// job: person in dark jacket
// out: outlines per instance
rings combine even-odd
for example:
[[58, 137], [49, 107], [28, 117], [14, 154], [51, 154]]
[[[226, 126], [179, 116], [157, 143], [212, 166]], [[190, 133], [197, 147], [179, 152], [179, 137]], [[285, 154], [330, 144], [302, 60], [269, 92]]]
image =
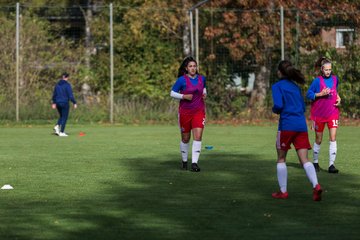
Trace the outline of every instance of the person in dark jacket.
[[68, 83], [69, 74], [67, 73], [63, 73], [62, 75], [62, 79], [58, 81], [56, 85], [55, 86], [52, 99], [52, 107], [53, 109], [57, 109], [59, 114], [59, 118], [55, 127], [54, 128], [55, 134], [61, 137], [64, 137], [69, 136], [64, 132], [69, 113], [69, 101], [70, 101], [74, 104], [74, 108], [78, 108], [77, 107], [76, 101], [73, 95], [72, 88], [69, 82]]

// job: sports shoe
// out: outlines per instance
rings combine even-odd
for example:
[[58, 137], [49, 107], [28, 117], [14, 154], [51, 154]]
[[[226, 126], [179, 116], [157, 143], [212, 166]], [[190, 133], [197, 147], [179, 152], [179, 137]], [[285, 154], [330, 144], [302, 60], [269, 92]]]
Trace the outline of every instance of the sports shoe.
[[61, 132], [59, 134], [60, 137], [67, 137], [69, 135], [65, 134], [67, 133]]
[[192, 169], [191, 170], [195, 172], [200, 172], [200, 169], [198, 165], [196, 164], [198, 163], [192, 163], [191, 167]]
[[182, 161], [182, 170], [187, 170], [188, 168], [188, 162], [186, 162]]
[[321, 201], [321, 196], [322, 190], [320, 184], [317, 184], [313, 190], [313, 200], [316, 201]]
[[332, 165], [328, 168], [328, 172], [331, 173], [338, 173], [339, 171], [340, 170], [336, 169], [334, 165]]
[[57, 126], [54, 126], [54, 130], [56, 135], [59, 135], [60, 133], [60, 129], [59, 125], [55, 125]]
[[272, 197], [276, 199], [287, 199], [288, 197], [288, 192], [282, 193], [284, 192], [278, 191], [280, 192], [276, 192], [272, 193]]
[[318, 163], [313, 163], [314, 167], [316, 171], [316, 172], [320, 172], [320, 167]]

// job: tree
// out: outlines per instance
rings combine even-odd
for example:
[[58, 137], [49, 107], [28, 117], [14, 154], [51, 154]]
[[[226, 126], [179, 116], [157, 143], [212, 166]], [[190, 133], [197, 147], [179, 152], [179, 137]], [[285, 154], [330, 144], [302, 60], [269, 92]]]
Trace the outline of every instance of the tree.
[[[187, 28], [189, 24], [186, 10], [192, 3], [184, 0], [180, 0], [172, 2], [157, 0], [153, 1], [145, 0], [138, 0], [114, 5], [114, 49], [115, 53], [114, 57], [115, 67], [115, 92], [123, 97], [142, 98], [162, 99], [168, 96], [171, 86], [176, 76], [177, 70], [179, 63], [188, 52], [189, 41]], [[96, 44], [105, 46], [108, 41], [108, 29], [105, 27], [99, 28], [100, 25], [105, 26], [99, 17], [94, 23], [93, 29], [98, 29], [94, 33], [93, 38]], [[100, 79], [108, 79], [105, 72], [100, 73], [98, 69], [105, 69], [99, 65], [104, 63], [97, 62], [95, 66], [96, 71], [98, 71]], [[106, 46], [103, 50], [99, 51], [97, 57], [101, 55], [107, 56], [108, 52], [108, 48]], [[98, 87], [107, 86], [99, 84]]]
[[[315, 50], [324, 47], [324, 43], [321, 40], [320, 31], [322, 27], [329, 27], [334, 16], [333, 12], [335, 9], [340, 12], [343, 11], [341, 18], [345, 21], [359, 22], [359, 14], [353, 14], [358, 5], [352, 1], [300, 1], [292, 0], [288, 1], [276, 0], [269, 1], [255, 0], [236, 1], [224, 0], [214, 2], [213, 7], [225, 9], [214, 21], [214, 25], [207, 25], [204, 34], [205, 38], [209, 41], [215, 41], [217, 44], [217, 51], [212, 55], [204, 56], [210, 59], [215, 59], [219, 53], [224, 54], [223, 48], [227, 49], [228, 56], [234, 61], [240, 62], [250, 67], [253, 66], [253, 70], [256, 74], [255, 86], [249, 101], [249, 106], [257, 111], [263, 109], [267, 93], [270, 83], [271, 69], [275, 68], [275, 64], [280, 60], [280, 23], [279, 10], [282, 5], [285, 10], [285, 25], [288, 30], [285, 33], [286, 50], [293, 49], [296, 39], [295, 35], [299, 34], [296, 24], [296, 13], [301, 20], [301, 37], [298, 43], [301, 49], [309, 51]], [[293, 59], [296, 51], [286, 51], [286, 58]]]

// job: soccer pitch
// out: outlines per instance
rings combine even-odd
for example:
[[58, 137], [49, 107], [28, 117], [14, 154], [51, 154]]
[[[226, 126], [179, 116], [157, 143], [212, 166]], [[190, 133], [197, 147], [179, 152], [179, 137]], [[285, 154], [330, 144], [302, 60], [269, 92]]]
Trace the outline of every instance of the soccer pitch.
[[[178, 126], [89, 126], [69, 125], [67, 129], [70, 136], [62, 138], [52, 135], [52, 126], [16, 127], [1, 127], [0, 176], [0, 185], [10, 184], [14, 190], [0, 190], [0, 239], [178, 239], [359, 239], [360, 203], [359, 127], [340, 127], [338, 131], [338, 153], [336, 167], [340, 170], [340, 174], [329, 174], [324, 170], [317, 175], [324, 190], [322, 202], [312, 202], [312, 188], [292, 149], [288, 154], [289, 200], [271, 199], [271, 193], [277, 190], [275, 141], [277, 126], [225, 126], [209, 125], [204, 129], [203, 146], [199, 164], [201, 172], [180, 171], [179, 135]], [[328, 168], [328, 141], [325, 135], [320, 154], [320, 167]], [[206, 145], [214, 146], [212, 150], [205, 150]], [[311, 131], [309, 139], [313, 142], [314, 135]], [[79, 136], [79, 132], [85, 132], [85, 136]]]

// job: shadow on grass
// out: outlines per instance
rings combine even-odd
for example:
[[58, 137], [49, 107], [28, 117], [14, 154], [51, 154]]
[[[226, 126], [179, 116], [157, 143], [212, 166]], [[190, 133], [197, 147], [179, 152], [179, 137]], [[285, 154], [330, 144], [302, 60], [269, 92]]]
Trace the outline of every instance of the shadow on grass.
[[[94, 194], [88, 199], [76, 199], [66, 205], [72, 209], [60, 209], [64, 206], [63, 202], [27, 202], [27, 208], [35, 208], [32, 215], [24, 216], [21, 221], [2, 222], [2, 239], [172, 239], [304, 239], [342, 239], [347, 232], [346, 239], [356, 239], [360, 232], [357, 227], [359, 200], [353, 193], [358, 184], [353, 183], [353, 177], [345, 174], [337, 176], [323, 175], [323, 185], [325, 190], [323, 202], [313, 202], [311, 198], [311, 187], [298, 163], [289, 163], [289, 186], [290, 198], [284, 201], [272, 199], [270, 195], [272, 191], [277, 189], [275, 162], [257, 155], [235, 154], [225, 154], [217, 152], [203, 152], [200, 163], [202, 171], [198, 173], [180, 170], [180, 161], [170, 159], [180, 159], [177, 154], [165, 156], [124, 159], [117, 159], [126, 174], [120, 174], [116, 181], [103, 181], [104, 189], [94, 189]], [[53, 218], [55, 214], [58, 222], [48, 222], [49, 217], [42, 211], [38, 216], [36, 208], [46, 209]], [[44, 231], [43, 238], [40, 231]]]

